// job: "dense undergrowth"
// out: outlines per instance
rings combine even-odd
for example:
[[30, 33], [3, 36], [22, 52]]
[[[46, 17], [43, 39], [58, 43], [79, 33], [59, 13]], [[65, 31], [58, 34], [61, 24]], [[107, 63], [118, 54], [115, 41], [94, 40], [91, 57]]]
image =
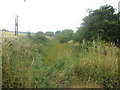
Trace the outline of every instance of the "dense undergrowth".
[[66, 29], [62, 31], [58, 31], [54, 32], [50, 32], [42, 33], [44, 32], [30, 33], [30, 32], [22, 34], [19, 33], [19, 36], [14, 36], [14, 33], [2, 29], [2, 35], [3, 41], [0, 40], [0, 46], [2, 43], [2, 82], [3, 88], [116, 88], [120, 87], [120, 41], [120, 21], [119, 16], [120, 18], [120, 13], [115, 13], [115, 9], [110, 5], [105, 5], [95, 10], [88, 9], [88, 16], [83, 18], [83, 22], [80, 26], [75, 33], [70, 29]]
[[115, 88], [119, 86], [118, 83], [118, 48], [112, 44], [101, 41], [100, 40], [96, 41], [90, 42], [83, 40], [83, 42], [79, 44], [80, 43], [60, 43], [55, 39], [47, 41], [44, 43], [37, 43], [25, 36], [22, 36], [12, 41], [7, 38], [3, 40], [2, 50], [3, 80], [3, 88], [91, 88]]

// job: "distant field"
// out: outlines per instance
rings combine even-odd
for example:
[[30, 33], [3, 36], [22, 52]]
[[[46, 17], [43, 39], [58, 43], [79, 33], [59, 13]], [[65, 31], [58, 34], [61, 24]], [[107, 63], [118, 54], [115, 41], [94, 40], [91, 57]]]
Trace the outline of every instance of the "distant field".
[[[4, 37], [10, 37], [15, 38], [16, 37], [14, 32], [12, 32], [0, 31], [0, 35], [2, 35]], [[26, 34], [19, 33], [19, 36], [26, 35]]]

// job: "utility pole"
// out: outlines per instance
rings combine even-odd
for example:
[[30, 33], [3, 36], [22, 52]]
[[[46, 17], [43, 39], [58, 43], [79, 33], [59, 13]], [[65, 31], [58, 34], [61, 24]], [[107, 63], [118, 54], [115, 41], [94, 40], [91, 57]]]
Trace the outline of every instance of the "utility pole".
[[[118, 48], [118, 79], [119, 87], [117, 88], [120, 88], [120, 45]], [[120, 13], [120, 0], [118, 3], [118, 13]], [[118, 17], [118, 24], [120, 20], [120, 17]], [[118, 44], [119, 46], [119, 42], [118, 40]]]
[[19, 35], [18, 34], [18, 16], [16, 14], [15, 21], [15, 36]]
[[120, 0], [118, 3], [118, 12], [120, 12]]

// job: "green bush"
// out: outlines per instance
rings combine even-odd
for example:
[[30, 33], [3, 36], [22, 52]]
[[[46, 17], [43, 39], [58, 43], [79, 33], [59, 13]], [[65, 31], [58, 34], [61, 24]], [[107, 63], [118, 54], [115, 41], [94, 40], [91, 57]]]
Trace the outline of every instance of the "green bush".
[[73, 32], [73, 30], [66, 29], [64, 30], [60, 33], [57, 35], [56, 34], [57, 39], [61, 42], [60, 43], [68, 42], [66, 41], [72, 40]]
[[34, 41], [32, 42], [40, 43], [44, 43], [48, 41], [48, 40], [45, 36], [43, 32], [38, 32], [34, 34], [31, 36], [31, 39]]

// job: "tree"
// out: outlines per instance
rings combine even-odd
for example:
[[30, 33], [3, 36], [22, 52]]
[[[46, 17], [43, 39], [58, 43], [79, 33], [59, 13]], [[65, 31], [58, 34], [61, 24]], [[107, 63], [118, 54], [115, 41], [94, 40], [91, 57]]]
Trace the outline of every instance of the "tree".
[[119, 21], [120, 21], [118, 18], [119, 18], [119, 14], [115, 14], [115, 11], [113, 7], [109, 5], [106, 5], [102, 6], [98, 9], [94, 10], [90, 10], [89, 15], [84, 18], [83, 19], [83, 24], [82, 22], [81, 27], [79, 27], [76, 35], [74, 35], [75, 40], [80, 42], [81, 41], [84, 39], [89, 40], [95, 40], [99, 38], [103, 39], [101, 40], [105, 40], [107, 41], [116, 43], [117, 39], [119, 39], [120, 41], [120, 36], [119, 38], [120, 32], [120, 25]]
[[2, 30], [2, 31], [9, 32], [9, 30], [3, 29]]
[[66, 29], [64, 30], [59, 34], [56, 36], [58, 40], [62, 43], [66, 42], [70, 40], [72, 40], [73, 32], [74, 31], [70, 29]]
[[60, 34], [62, 32], [60, 31], [56, 31], [55, 34], [56, 35]]
[[47, 36], [54, 36], [54, 32], [49, 31], [44, 34]]
[[26, 33], [27, 37], [31, 38], [29, 37], [31, 37], [31, 33], [29, 32]]
[[31, 37], [32, 40], [37, 43], [43, 43], [47, 41], [48, 40], [45, 36], [43, 32], [38, 32], [33, 35]]

